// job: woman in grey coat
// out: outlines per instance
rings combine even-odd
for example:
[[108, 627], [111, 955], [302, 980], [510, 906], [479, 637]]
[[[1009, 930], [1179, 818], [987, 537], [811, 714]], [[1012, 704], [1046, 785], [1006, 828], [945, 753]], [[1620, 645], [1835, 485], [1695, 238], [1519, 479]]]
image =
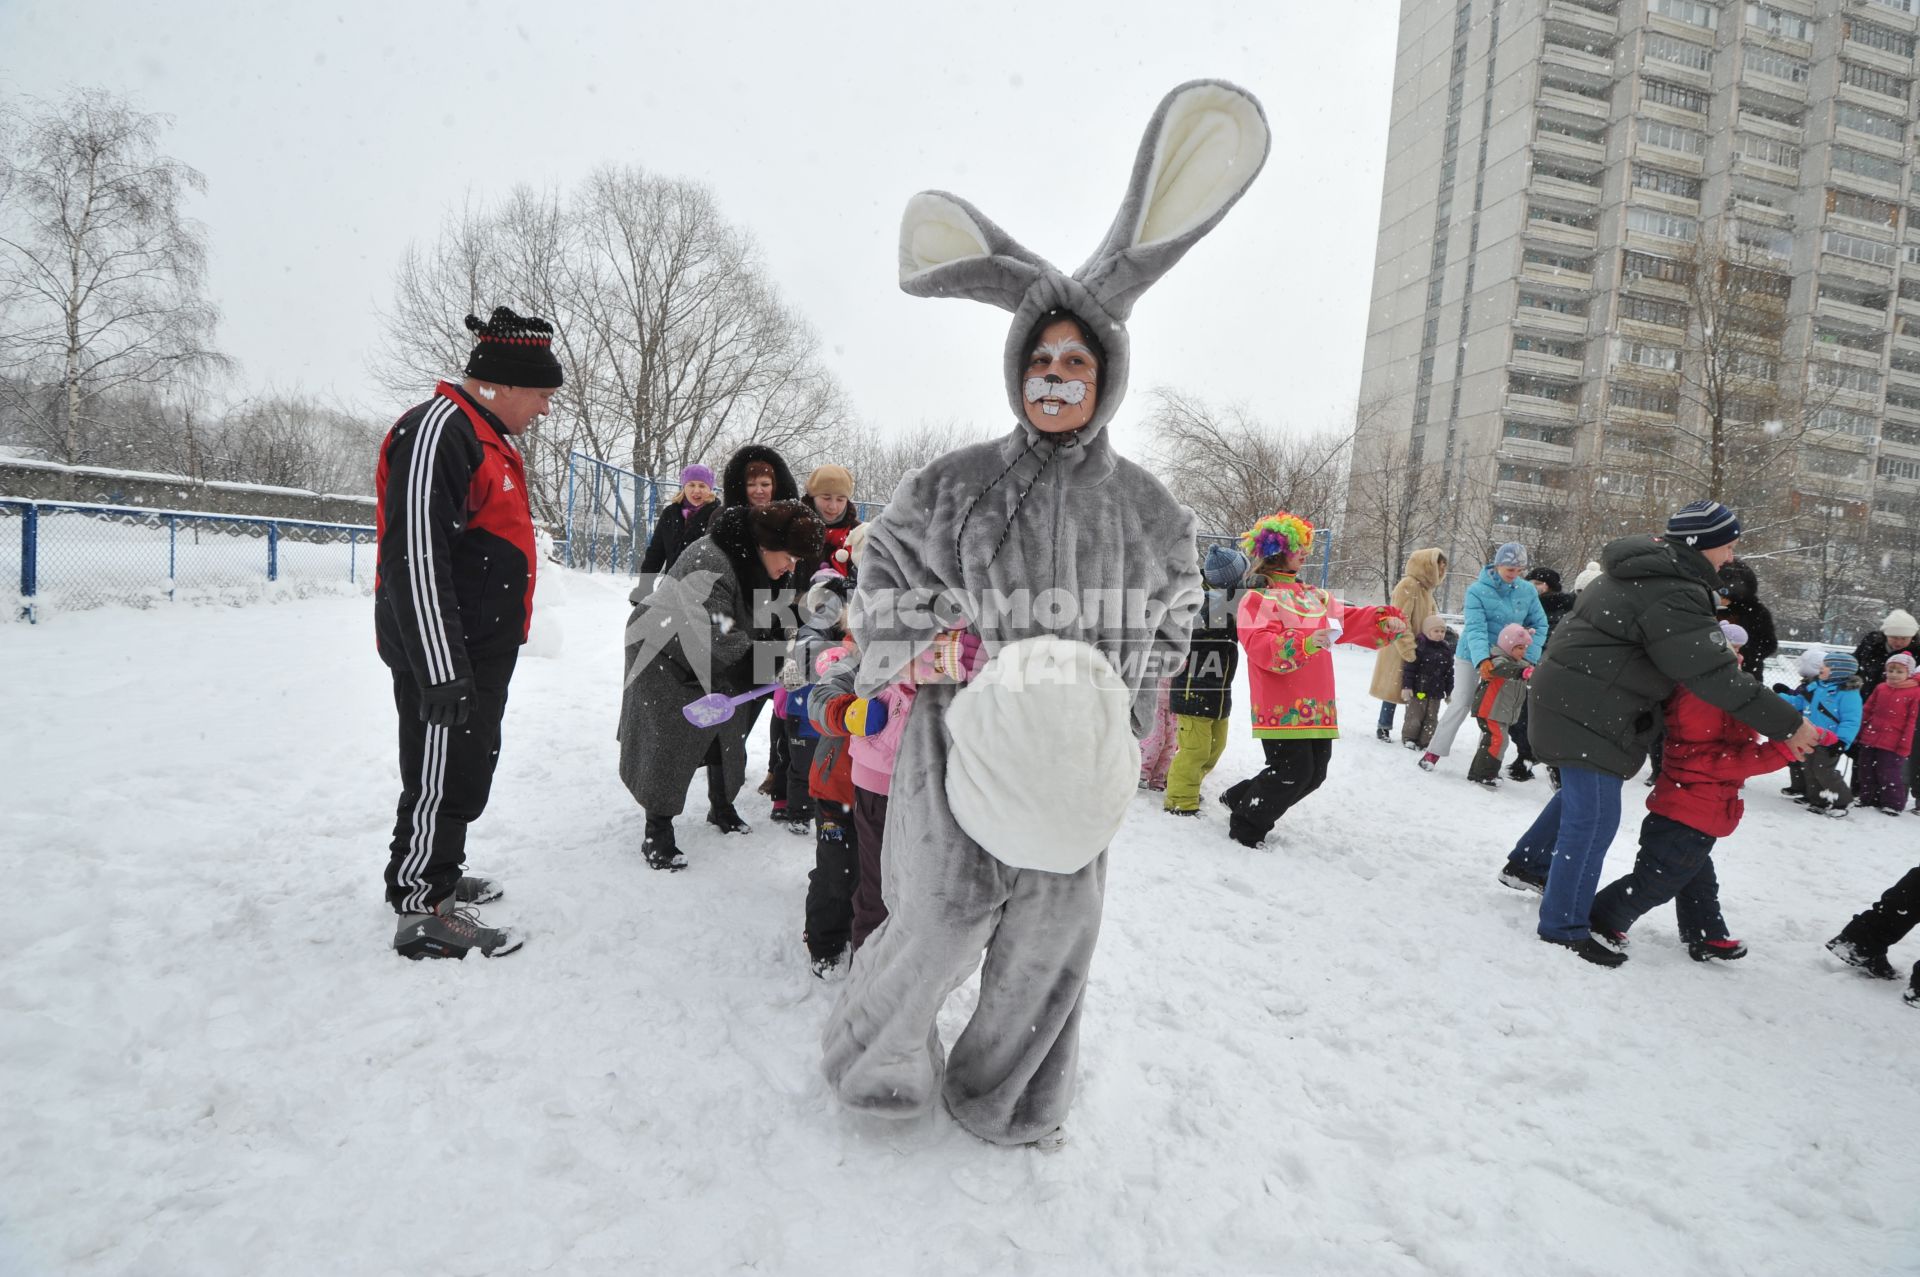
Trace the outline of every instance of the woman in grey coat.
[[[855, 955], [847, 984], [823, 1034], [825, 1075], [844, 1104], [872, 1114], [909, 1117], [928, 1111], [938, 1096], [965, 1130], [996, 1144], [1055, 1143], [1074, 1091], [1080, 1008], [1102, 915], [1108, 825], [1116, 826], [1137, 781], [1138, 745], [1153, 721], [1155, 683], [1183, 658], [1200, 591], [1193, 518], [1150, 472], [1117, 454], [1104, 430], [1126, 391], [1129, 349], [1125, 321], [1138, 296], [1222, 218], [1263, 164], [1269, 138], [1258, 103], [1232, 85], [1194, 81], [1166, 97], [1149, 125], [1119, 217], [1091, 261], [1069, 277], [1024, 248], [968, 204], [939, 192], [911, 200], [901, 234], [901, 287], [915, 295], [973, 297], [1015, 312], [1003, 366], [1016, 427], [1001, 439], [952, 451], [905, 479], [868, 536], [849, 625], [862, 655], [855, 688], [866, 696], [903, 677], [921, 683], [895, 764], [883, 856], [888, 917]], [[1007, 731], [986, 750], [967, 747], [961, 706], [1008, 685], [995, 674], [1051, 638], [1106, 671], [1126, 757], [1096, 776], [1070, 752], [1040, 743], [1048, 724]], [[934, 1021], [948, 994], [979, 967], [982, 981], [975, 1014], [946, 1059]], [[1050, 826], [1046, 813], [1118, 780], [1111, 820]], [[974, 798], [981, 765], [990, 767], [1005, 801], [987, 807], [1040, 813], [1024, 831], [997, 825]], [[1092, 846], [1055, 871], [1033, 867], [1035, 847], [1078, 837]], [[972, 660], [951, 658], [957, 629], [995, 658], [969, 688]], [[1017, 722], [1019, 697], [992, 703]], [[924, 602], [936, 593], [956, 601], [950, 612]], [[1065, 732], [1106, 729], [1075, 717]], [[1025, 597], [1029, 609], [983, 602]], [[1046, 694], [1029, 683], [1027, 706]]]
[[724, 832], [747, 832], [732, 804], [746, 777], [745, 743], [762, 703], [758, 697], [741, 704], [729, 720], [712, 727], [697, 727], [682, 714], [685, 706], [711, 692], [738, 694], [771, 680], [784, 650], [784, 634], [774, 604], [783, 598], [795, 562], [819, 558], [824, 530], [816, 513], [798, 501], [777, 501], [761, 508], [728, 507], [715, 517], [709, 534], [688, 547], [652, 593], [633, 592], [625, 658], [626, 674], [618, 731], [621, 779], [647, 814], [643, 854], [654, 869], [681, 870], [687, 865], [675, 842], [672, 819], [682, 811], [695, 770], [708, 767], [709, 821]]

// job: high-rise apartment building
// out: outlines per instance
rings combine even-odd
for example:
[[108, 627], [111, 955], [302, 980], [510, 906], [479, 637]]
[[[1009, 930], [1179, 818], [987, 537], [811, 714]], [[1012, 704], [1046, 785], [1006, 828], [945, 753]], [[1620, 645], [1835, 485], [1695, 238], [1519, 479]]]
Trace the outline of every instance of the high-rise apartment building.
[[1407, 460], [1440, 467], [1453, 499], [1476, 506], [1454, 551], [1465, 568], [1493, 540], [1530, 535], [1585, 485], [1660, 483], [1657, 467], [1625, 464], [1650, 433], [1677, 431], [1702, 409], [1685, 394], [1678, 368], [1700, 338], [1700, 304], [1687, 273], [1724, 246], [1757, 294], [1771, 296], [1778, 383], [1817, 420], [1790, 463], [1858, 521], [1902, 522], [1920, 488], [1920, 193], [1909, 190], [1920, 0], [1404, 0], [1361, 400], [1388, 405], [1377, 428]]

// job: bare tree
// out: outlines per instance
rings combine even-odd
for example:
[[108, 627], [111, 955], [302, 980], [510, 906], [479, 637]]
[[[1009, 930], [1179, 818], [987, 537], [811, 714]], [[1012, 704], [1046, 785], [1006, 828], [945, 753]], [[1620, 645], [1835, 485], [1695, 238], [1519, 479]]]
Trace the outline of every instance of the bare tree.
[[844, 465], [853, 473], [860, 501], [882, 503], [889, 501], [902, 479], [911, 471], [955, 449], [992, 438], [991, 432], [954, 421], [922, 421], [902, 434], [882, 435], [870, 427], [851, 431], [835, 441], [818, 460]]
[[[196, 169], [157, 152], [166, 117], [139, 112], [121, 98], [98, 90], [81, 90], [58, 104], [44, 104], [25, 118], [0, 162], [0, 189], [7, 191], [0, 218], [0, 387], [16, 387], [11, 405], [25, 433], [71, 464], [97, 457], [112, 426], [98, 407], [118, 393], [138, 387], [162, 387], [191, 373], [227, 364], [210, 342], [218, 313], [202, 295], [206, 254], [205, 234], [181, 210], [185, 198], [206, 184]], [[51, 384], [57, 395], [37, 393]]]
[[1344, 428], [1312, 434], [1287, 434], [1256, 419], [1241, 405], [1218, 408], [1173, 387], [1155, 388], [1148, 418], [1157, 469], [1176, 497], [1196, 511], [1202, 531], [1236, 533], [1281, 507], [1320, 523], [1336, 524], [1345, 498], [1353, 432]]
[[564, 501], [569, 451], [626, 462], [643, 475], [671, 474], [691, 460], [717, 461], [748, 439], [776, 446], [800, 461], [836, 441], [853, 416], [842, 389], [818, 359], [818, 341], [803, 320], [777, 297], [749, 237], [726, 222], [707, 188], [626, 167], [596, 172], [570, 197], [518, 188], [496, 205], [468, 204], [448, 219], [433, 245], [408, 250], [388, 316], [385, 380], [396, 396], [419, 395], [422, 381], [458, 369], [472, 343], [461, 318], [502, 303], [553, 319], [566, 380], [551, 416], [525, 439], [536, 510], [551, 519]]

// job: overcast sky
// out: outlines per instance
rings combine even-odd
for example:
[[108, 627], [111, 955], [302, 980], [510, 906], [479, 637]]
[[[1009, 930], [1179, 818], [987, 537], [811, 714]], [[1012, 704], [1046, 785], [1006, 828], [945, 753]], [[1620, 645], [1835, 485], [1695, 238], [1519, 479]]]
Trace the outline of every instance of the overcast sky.
[[600, 163], [629, 163], [711, 184], [728, 216], [755, 234], [775, 282], [815, 326], [860, 415], [882, 427], [955, 419], [999, 427], [1009, 420], [998, 364], [1008, 316], [978, 303], [907, 298], [895, 284], [898, 219], [910, 194], [934, 186], [965, 196], [1031, 248], [1069, 270], [1085, 259], [1110, 221], [1147, 116], [1168, 88], [1199, 75], [1235, 80], [1262, 99], [1275, 135], [1268, 168], [1228, 219], [1135, 308], [1133, 390], [1118, 427], [1135, 444], [1148, 387], [1168, 382], [1297, 427], [1321, 427], [1349, 409], [1358, 389], [1389, 106], [1397, 6], [1394, 0], [1299, 3], [1107, 3], [1092, 9], [955, 3], [931, 6], [861, 0], [613, 5], [432, 0], [209, 3], [204, 0], [0, 0], [0, 89], [42, 97], [98, 85], [175, 118], [166, 150], [206, 173], [211, 189], [191, 207], [208, 231], [223, 347], [239, 358], [243, 383], [328, 390], [383, 417], [406, 406], [384, 402], [368, 375], [395, 267], [409, 241], [428, 239], [468, 190], [572, 184]]

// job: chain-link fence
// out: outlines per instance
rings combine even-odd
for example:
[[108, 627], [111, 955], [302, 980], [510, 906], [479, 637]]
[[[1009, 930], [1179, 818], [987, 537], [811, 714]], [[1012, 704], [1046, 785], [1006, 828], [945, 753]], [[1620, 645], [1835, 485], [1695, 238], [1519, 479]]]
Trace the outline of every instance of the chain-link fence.
[[235, 604], [267, 597], [299, 597], [327, 593], [371, 593], [375, 566], [374, 529], [370, 526], [84, 504], [0, 499], [0, 580], [17, 591], [7, 617], [35, 621], [45, 611], [77, 610], [110, 605], [148, 606], [182, 602]]

